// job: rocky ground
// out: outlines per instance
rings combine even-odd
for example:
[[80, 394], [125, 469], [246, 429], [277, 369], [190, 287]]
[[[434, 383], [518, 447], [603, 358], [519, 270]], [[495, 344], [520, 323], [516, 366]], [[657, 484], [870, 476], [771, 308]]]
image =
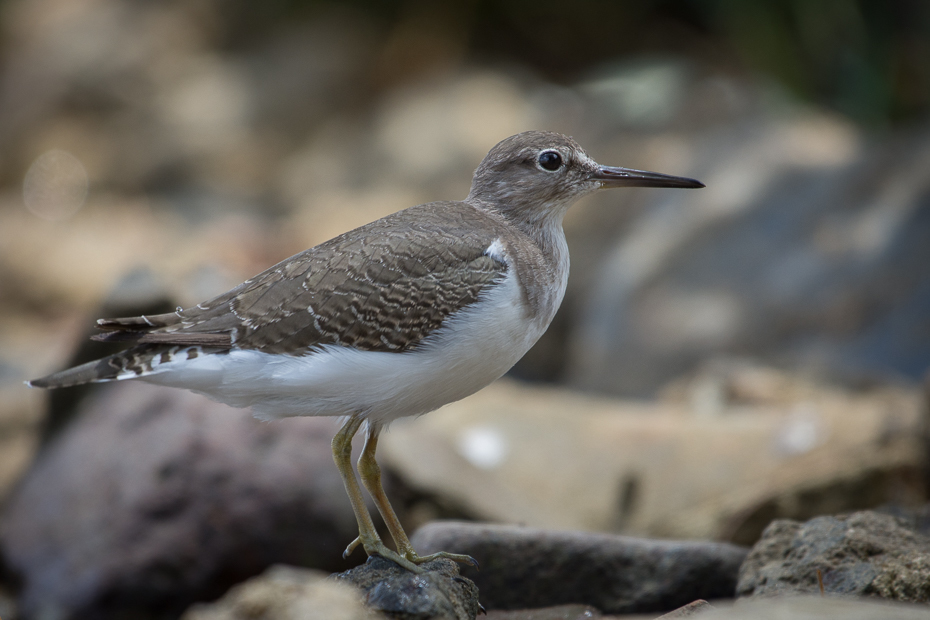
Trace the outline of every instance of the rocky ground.
[[[523, 67], [466, 57], [455, 37], [422, 37], [407, 23], [390, 30], [353, 8], [333, 8], [285, 25], [252, 28], [219, 1], [128, 4], [113, 0], [23, 0], [0, 5], [4, 38], [0, 93], [0, 619], [103, 618], [173, 619], [474, 617], [483, 606], [494, 620], [605, 618], [921, 618], [928, 617], [928, 398], [920, 384], [930, 364], [930, 130], [924, 122], [885, 132], [865, 132], [837, 116], [799, 104], [770, 83], [677, 56], [610, 60], [559, 85]], [[708, 184], [701, 192], [634, 190], [595, 196], [570, 212], [565, 223], [573, 262], [566, 302], [548, 333], [507, 379], [436, 414], [395, 424], [380, 445], [388, 492], [421, 551], [444, 548], [477, 556], [481, 573], [440, 562], [421, 577], [340, 552], [355, 535], [353, 518], [329, 451], [335, 420], [305, 419], [268, 424], [191, 394], [130, 383], [42, 394], [21, 381], [106, 352], [86, 340], [94, 317], [161, 311], [202, 301], [290, 254], [413, 203], [465, 196], [473, 168], [497, 140], [530, 127], [569, 132], [599, 161], [696, 177]]]

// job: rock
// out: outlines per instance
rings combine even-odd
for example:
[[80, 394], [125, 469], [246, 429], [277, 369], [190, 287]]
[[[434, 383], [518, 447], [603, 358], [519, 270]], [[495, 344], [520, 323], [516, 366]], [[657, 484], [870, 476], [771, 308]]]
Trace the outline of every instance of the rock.
[[256, 422], [246, 411], [232, 409], [188, 392], [132, 382], [107, 385], [83, 401], [76, 419], [46, 446], [9, 501], [0, 530], [0, 544], [9, 568], [22, 578], [21, 611], [27, 618], [51, 614], [63, 619], [179, 613], [194, 601], [214, 598], [233, 585], [276, 563], [290, 563], [330, 570], [345, 568], [341, 550], [356, 536], [355, 521], [340, 478], [332, 462], [330, 443], [338, 422], [321, 418], [294, 419], [271, 423]]
[[7, 593], [4, 588], [0, 587], [0, 618], [7, 620], [16, 620], [19, 618], [15, 601], [12, 596]]
[[460, 576], [458, 565], [450, 560], [441, 559], [420, 565], [426, 571], [422, 574], [415, 574], [392, 562], [372, 555], [364, 565], [334, 576], [335, 582], [351, 584], [363, 590], [365, 603], [371, 608], [384, 613], [388, 617], [400, 620], [475, 620], [479, 609], [478, 590], [473, 582]]
[[[708, 187], [700, 192], [645, 193], [635, 216], [617, 215], [623, 226], [600, 220], [574, 230], [578, 239], [601, 241], [598, 264], [585, 277], [587, 284], [566, 293], [570, 311], [567, 361], [561, 375], [572, 387], [628, 396], [652, 395], [663, 385], [711, 356], [741, 354], [792, 367], [816, 368], [828, 376], [849, 379], [893, 375], [918, 380], [930, 365], [930, 334], [921, 328], [927, 305], [930, 220], [924, 207], [930, 173], [927, 125], [865, 146], [859, 131], [850, 125], [818, 114], [800, 113], [778, 116], [758, 112], [733, 119], [680, 146], [685, 155], [677, 173], [700, 178]], [[612, 238], [604, 239], [604, 228], [616, 231]]]
[[597, 620], [605, 618], [598, 610], [587, 605], [570, 604], [550, 607], [510, 611], [498, 610], [487, 611], [486, 620]]
[[871, 507], [890, 502], [914, 506], [925, 502], [927, 447], [923, 438], [924, 412], [921, 395], [915, 390], [891, 388], [867, 393], [851, 393], [821, 387], [798, 401], [728, 402], [707, 409], [688, 402], [645, 403], [594, 397], [565, 390], [500, 381], [475, 395], [415, 421], [399, 420], [381, 440], [380, 451], [385, 466], [414, 490], [475, 520], [523, 524], [541, 528], [616, 532], [647, 537], [720, 539], [751, 545], [773, 518], [804, 518]]
[[740, 570], [737, 592], [740, 597], [752, 597], [791, 594], [807, 594], [819, 592], [818, 570], [821, 574], [824, 590], [829, 594], [872, 596], [906, 602], [930, 602], [930, 538], [907, 527], [906, 522], [889, 515], [868, 511], [835, 517], [819, 517], [804, 523], [787, 520], [777, 520], [767, 527], [762, 538], [753, 548]]
[[699, 600], [656, 618], [652, 615], [637, 615], [607, 616], [603, 615], [596, 609], [590, 606], [573, 604], [531, 609], [506, 611], [502, 610], [492, 610], [487, 613], [486, 620], [673, 620], [681, 618], [692, 617], [715, 608], [703, 600]]
[[16, 385], [23, 379], [4, 376], [3, 359], [0, 359], [0, 404], [0, 509], [5, 504], [7, 497], [32, 460], [38, 441], [39, 429], [41, 425], [42, 399], [40, 394], [23, 389], [22, 384]]
[[382, 616], [367, 609], [362, 603], [356, 589], [327, 578], [324, 572], [281, 565], [270, 567], [262, 574], [234, 587], [219, 600], [208, 604], [196, 604], [185, 612], [180, 620], [374, 620]]
[[704, 600], [700, 599], [695, 601], [661, 616], [655, 620], [675, 620], [702, 615], [716, 608]]
[[697, 616], [703, 620], [877, 620], [930, 620], [930, 608], [924, 605], [909, 605], [865, 599], [850, 599], [816, 596], [818, 597], [795, 597], [751, 599], [741, 599], [730, 605], [720, 605], [717, 610]]
[[412, 540], [419, 553], [426, 554], [442, 550], [471, 555], [480, 563], [481, 571], [463, 567], [463, 573], [474, 581], [481, 593], [483, 604], [490, 609], [520, 609], [576, 603], [590, 605], [605, 613], [638, 613], [671, 610], [700, 598], [726, 598], [734, 596], [737, 572], [747, 550], [723, 543], [648, 540], [594, 533], [540, 530], [526, 527], [455, 522], [435, 522], [418, 529]]

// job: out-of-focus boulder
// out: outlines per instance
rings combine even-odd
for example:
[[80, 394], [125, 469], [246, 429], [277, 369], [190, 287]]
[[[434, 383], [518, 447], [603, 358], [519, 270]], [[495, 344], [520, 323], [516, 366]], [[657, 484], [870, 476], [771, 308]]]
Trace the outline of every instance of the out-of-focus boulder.
[[[930, 133], [926, 128], [870, 144], [866, 150], [855, 129], [835, 119], [809, 113], [775, 116], [760, 113], [744, 116], [684, 143], [688, 165], [673, 172], [700, 178], [708, 187], [699, 191], [643, 191], [637, 216], [617, 215], [627, 223], [599, 248], [601, 260], [585, 278], [583, 289], [574, 288], [566, 375], [572, 386], [623, 395], [647, 395], [710, 356], [739, 354], [783, 364], [813, 368], [831, 376], [850, 379], [898, 374], [916, 380], [930, 367], [930, 338], [924, 324], [930, 308], [930, 210]], [[602, 221], [571, 229], [576, 243], [601, 239]]]
[[906, 522], [887, 514], [867, 511], [835, 517], [819, 517], [804, 523], [788, 520], [778, 520], [769, 525], [741, 567], [737, 592], [740, 597], [809, 594], [816, 594], [822, 586], [828, 594], [871, 596], [906, 602], [930, 603], [930, 537], [910, 529]]
[[777, 517], [802, 518], [876, 506], [888, 502], [917, 506], [925, 500], [924, 406], [917, 391], [893, 388], [855, 395], [825, 388], [797, 402], [727, 405], [717, 410], [698, 410], [686, 402], [645, 403], [596, 398], [558, 389], [527, 388], [503, 380], [472, 397], [414, 421], [398, 420], [380, 442], [384, 464], [409, 486], [472, 518], [546, 528], [603, 531], [674, 538], [716, 538], [752, 545], [768, 522]]
[[83, 401], [73, 422], [45, 446], [9, 501], [0, 532], [3, 554], [10, 570], [22, 580], [21, 608], [28, 617], [89, 618], [137, 613], [179, 613], [192, 602], [217, 596], [230, 586], [278, 562], [335, 570], [346, 566], [341, 550], [356, 536], [355, 521], [340, 478], [332, 462], [330, 443], [337, 421], [320, 418], [260, 423], [246, 412], [217, 404], [191, 393], [132, 381], [108, 386]]
[[605, 617], [600, 612], [591, 606], [578, 604], [571, 604], [519, 610], [491, 610], [487, 612], [485, 620], [599, 620]]
[[40, 394], [30, 393], [19, 385], [6, 384], [0, 379], [0, 398], [5, 404], [0, 410], [0, 508], [5, 502], [8, 495], [28, 466], [37, 444], [37, 430], [39, 425], [41, 406]]
[[876, 620], [930, 620], [930, 609], [924, 604], [904, 604], [872, 599], [852, 599], [833, 597], [809, 596], [805, 597], [763, 598], [741, 599], [731, 605], [721, 604], [719, 608], [698, 616], [702, 620]]
[[356, 588], [328, 579], [324, 572], [281, 565], [277, 565], [233, 588], [220, 599], [212, 603], [196, 604], [185, 612], [180, 620], [375, 620], [383, 617], [366, 608], [361, 601], [360, 593]]
[[4, 618], [8, 620], [17, 620], [18, 616], [17, 607], [13, 598], [4, 588], [0, 588], [0, 618]]
[[542, 530], [528, 527], [458, 522], [435, 522], [418, 529], [411, 541], [421, 554], [445, 551], [470, 555], [480, 563], [481, 571], [462, 566], [462, 571], [478, 585], [482, 603], [490, 609], [519, 609], [579, 603], [591, 605], [604, 613], [636, 613], [669, 611], [700, 598], [729, 598], [734, 595], [739, 567], [746, 555], [747, 549], [724, 543], [684, 541], [660, 541], [582, 532]]

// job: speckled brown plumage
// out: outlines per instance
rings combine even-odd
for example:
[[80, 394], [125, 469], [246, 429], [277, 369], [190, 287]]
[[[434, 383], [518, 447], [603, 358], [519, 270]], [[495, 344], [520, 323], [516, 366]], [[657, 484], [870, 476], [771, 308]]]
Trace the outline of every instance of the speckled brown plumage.
[[[128, 319], [102, 320], [99, 325], [110, 332], [97, 339], [238, 348], [300, 356], [325, 343], [371, 351], [405, 351], [413, 348], [451, 315], [477, 300], [480, 293], [504, 275], [508, 266], [485, 253], [501, 232], [498, 222], [465, 203], [447, 202], [422, 205], [394, 214], [340, 236], [283, 261], [232, 290], [205, 303], [170, 314]], [[390, 233], [399, 229], [406, 231], [401, 235]]]

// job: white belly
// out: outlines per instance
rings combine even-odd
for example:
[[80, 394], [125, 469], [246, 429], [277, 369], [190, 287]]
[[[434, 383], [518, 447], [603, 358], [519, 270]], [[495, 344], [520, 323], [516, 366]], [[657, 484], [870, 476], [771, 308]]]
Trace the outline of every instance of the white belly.
[[521, 358], [545, 331], [552, 317], [528, 318], [516, 278], [510, 269], [507, 278], [476, 303], [450, 318], [446, 325], [423, 341], [415, 350], [403, 353], [369, 352], [328, 345], [312, 355], [292, 357], [238, 349], [224, 355], [209, 355], [159, 366], [157, 373], [143, 377], [150, 382], [190, 389], [235, 407], [252, 407], [256, 416], [265, 419], [293, 416], [341, 416], [359, 413], [379, 422], [387, 423], [399, 417], [422, 414], [463, 398], [481, 389], [501, 376]]

